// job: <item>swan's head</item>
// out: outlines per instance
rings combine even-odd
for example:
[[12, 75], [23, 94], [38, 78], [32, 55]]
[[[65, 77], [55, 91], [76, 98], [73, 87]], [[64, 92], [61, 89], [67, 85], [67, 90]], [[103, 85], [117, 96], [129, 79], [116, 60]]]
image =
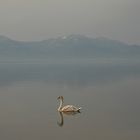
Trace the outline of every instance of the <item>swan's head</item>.
[[63, 96], [60, 96], [56, 99], [60, 99], [63, 100], [64, 99]]

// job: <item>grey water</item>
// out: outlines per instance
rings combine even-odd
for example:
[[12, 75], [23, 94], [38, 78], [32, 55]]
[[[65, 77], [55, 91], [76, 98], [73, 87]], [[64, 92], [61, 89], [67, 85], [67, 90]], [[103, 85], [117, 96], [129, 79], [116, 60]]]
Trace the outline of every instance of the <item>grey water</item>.
[[[116, 62], [101, 62], [90, 60], [90, 62], [75, 62], [51, 63], [37, 62], [39, 63], [15, 62], [10, 63], [2, 62], [0, 64], [0, 139], [5, 140], [45, 140], [49, 139], [56, 140], [65, 140], [63, 139], [72, 140], [70, 139], [83, 140], [87, 139], [90, 140], [125, 140], [140, 139], [140, 63], [138, 62], [134, 63], [129, 61], [125, 62], [120, 61]], [[59, 102], [56, 98], [61, 95], [64, 96], [64, 104], [71, 104], [82, 108], [81, 113], [75, 114], [60, 114], [57, 110]]]

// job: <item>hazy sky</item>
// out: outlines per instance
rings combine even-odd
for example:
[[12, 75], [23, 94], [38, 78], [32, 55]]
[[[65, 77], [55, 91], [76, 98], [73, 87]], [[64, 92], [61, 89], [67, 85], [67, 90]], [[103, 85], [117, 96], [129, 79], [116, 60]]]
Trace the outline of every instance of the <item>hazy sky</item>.
[[140, 44], [140, 0], [0, 0], [0, 34], [5, 35], [14, 39], [21, 40], [40, 40], [64, 35], [75, 34], [82, 34], [94, 37], [98, 37], [101, 36], [119, 40], [131, 43]]

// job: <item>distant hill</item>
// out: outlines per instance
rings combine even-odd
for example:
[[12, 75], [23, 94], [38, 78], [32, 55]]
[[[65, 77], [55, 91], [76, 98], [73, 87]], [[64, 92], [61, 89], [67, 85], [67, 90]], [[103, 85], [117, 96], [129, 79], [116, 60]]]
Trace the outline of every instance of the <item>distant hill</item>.
[[6, 59], [20, 59], [18, 58], [25, 59], [41, 59], [54, 58], [52, 59], [59, 58], [86, 58], [107, 57], [126, 57], [124, 58], [131, 57], [139, 57], [140, 55], [140, 46], [136, 45], [129, 45], [115, 40], [111, 40], [106, 38], [90, 38], [85, 36], [79, 35], [68, 35], [70, 36], [57, 37], [59, 38], [45, 40], [36, 42], [28, 42], [16, 41], [3, 36], [0, 36], [0, 56], [1, 60]]

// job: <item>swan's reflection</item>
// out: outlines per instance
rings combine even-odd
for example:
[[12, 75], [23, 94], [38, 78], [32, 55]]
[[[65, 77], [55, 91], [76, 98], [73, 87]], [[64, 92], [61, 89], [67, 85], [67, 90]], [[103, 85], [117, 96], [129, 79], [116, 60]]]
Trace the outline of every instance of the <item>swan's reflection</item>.
[[60, 120], [57, 122], [58, 126], [62, 127], [64, 124], [64, 115], [71, 116], [73, 116], [82, 112], [58, 112], [60, 116]]

